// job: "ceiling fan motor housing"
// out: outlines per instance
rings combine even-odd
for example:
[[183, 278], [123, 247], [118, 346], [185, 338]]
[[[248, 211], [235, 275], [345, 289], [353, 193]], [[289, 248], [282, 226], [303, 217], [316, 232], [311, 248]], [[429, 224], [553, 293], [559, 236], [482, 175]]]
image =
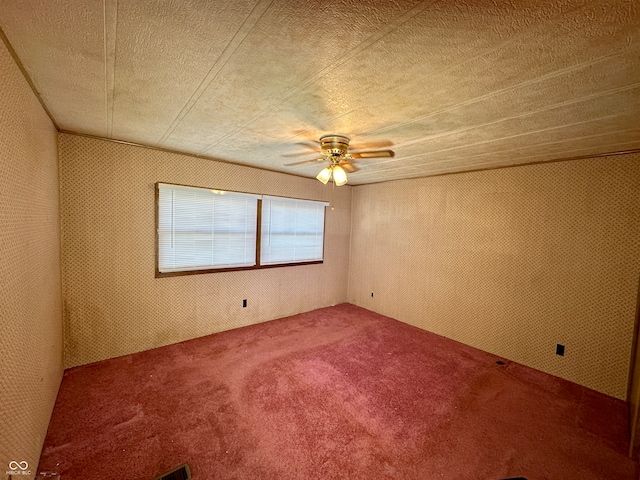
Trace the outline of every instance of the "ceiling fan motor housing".
[[326, 155], [337, 156], [341, 156], [345, 155], [348, 151], [350, 139], [349, 137], [342, 135], [334, 134], [324, 135], [325, 136], [320, 137], [321, 148], [322, 154]]

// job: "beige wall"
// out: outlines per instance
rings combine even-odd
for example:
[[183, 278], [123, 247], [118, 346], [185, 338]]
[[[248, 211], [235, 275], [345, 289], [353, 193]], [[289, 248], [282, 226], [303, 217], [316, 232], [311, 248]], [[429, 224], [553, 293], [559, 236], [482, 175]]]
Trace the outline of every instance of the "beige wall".
[[[348, 300], [353, 303], [622, 399], [626, 398], [640, 265], [640, 154], [520, 167], [353, 187], [352, 230]], [[556, 342], [567, 345], [565, 357], [555, 356]]]
[[[349, 247], [351, 187], [330, 188], [317, 181], [182, 155], [61, 133], [59, 141], [61, 196], [63, 288], [65, 335], [65, 362], [68, 367], [135, 352], [258, 322], [264, 321], [346, 301]], [[158, 181], [240, 191], [331, 201], [336, 209], [326, 211], [325, 263], [321, 264], [248, 271], [216, 273], [154, 279], [155, 232], [154, 183]], [[248, 299], [248, 308], [242, 308], [242, 299]]]
[[640, 424], [639, 420], [640, 412], [640, 341], [639, 337], [640, 331], [639, 325], [640, 317], [640, 279], [639, 281], [638, 300], [636, 308], [635, 329], [632, 358], [630, 381], [627, 400], [629, 402], [630, 422], [630, 434], [631, 438], [629, 450], [629, 455], [638, 461], [639, 457], [638, 454], [640, 451]]
[[10, 461], [28, 462], [34, 477], [42, 445], [63, 373], [58, 190], [56, 131], [2, 41], [0, 41], [0, 348], [0, 475], [2, 479]]

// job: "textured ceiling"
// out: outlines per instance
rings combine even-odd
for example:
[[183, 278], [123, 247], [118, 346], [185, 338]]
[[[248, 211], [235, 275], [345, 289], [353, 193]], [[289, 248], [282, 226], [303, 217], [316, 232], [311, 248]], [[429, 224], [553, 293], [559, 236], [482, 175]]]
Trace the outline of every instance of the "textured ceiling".
[[120, 140], [311, 177], [321, 169], [319, 162], [286, 168], [284, 164], [316, 157], [311, 150], [298, 144], [331, 132], [349, 135], [355, 148], [392, 142], [395, 158], [358, 160], [359, 171], [348, 176], [352, 185], [614, 152], [640, 148], [640, 3], [636, 0], [599, 1], [563, 0], [435, 0], [358, 1], [226, 0], [140, 1], [21, 0], [0, 2], [0, 26], [60, 130]]

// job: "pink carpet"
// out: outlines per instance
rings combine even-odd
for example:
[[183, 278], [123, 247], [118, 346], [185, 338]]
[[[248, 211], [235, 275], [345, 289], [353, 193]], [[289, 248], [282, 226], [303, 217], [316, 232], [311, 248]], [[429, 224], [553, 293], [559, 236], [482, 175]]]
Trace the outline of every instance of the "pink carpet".
[[624, 402], [512, 362], [499, 366], [492, 355], [348, 304], [344, 304], [165, 347], [66, 370], [39, 464], [39, 472], [57, 472], [62, 480], [150, 480], [184, 462], [189, 463], [194, 479], [499, 479], [513, 477], [535, 479], [636, 479], [638, 465], [627, 457], [627, 414]]

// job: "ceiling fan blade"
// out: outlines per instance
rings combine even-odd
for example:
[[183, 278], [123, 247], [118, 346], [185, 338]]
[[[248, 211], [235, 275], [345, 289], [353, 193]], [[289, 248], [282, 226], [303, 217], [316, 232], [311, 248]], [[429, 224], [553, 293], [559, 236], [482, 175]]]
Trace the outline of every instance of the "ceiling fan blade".
[[356, 152], [350, 153], [351, 158], [375, 158], [394, 157], [395, 153], [391, 150], [380, 150], [378, 151], [374, 151]]
[[358, 171], [358, 167], [357, 169], [354, 165], [347, 161], [344, 161], [339, 163], [339, 165], [346, 171], [349, 173], [352, 173]]
[[315, 151], [319, 151], [320, 149], [320, 142], [316, 141], [303, 141], [301, 142], [297, 142], [294, 144], [309, 148]]
[[313, 159], [297, 162], [286, 164], [283, 165], [285, 166], [294, 166], [303, 164], [316, 162], [321, 161], [326, 161], [326, 158], [322, 157], [323, 158], [319, 158]]
[[[304, 151], [306, 152], [299, 152], [287, 154], [281, 154], [281, 157], [296, 157], [305, 155], [306, 156], [310, 154], [311, 153]], [[317, 153], [320, 153], [318, 150]]]
[[367, 141], [361, 142], [357, 141], [355, 144], [351, 144], [351, 148], [355, 150], [370, 149], [380, 149], [393, 146], [393, 142], [386, 140], [382, 140], [380, 141]]

